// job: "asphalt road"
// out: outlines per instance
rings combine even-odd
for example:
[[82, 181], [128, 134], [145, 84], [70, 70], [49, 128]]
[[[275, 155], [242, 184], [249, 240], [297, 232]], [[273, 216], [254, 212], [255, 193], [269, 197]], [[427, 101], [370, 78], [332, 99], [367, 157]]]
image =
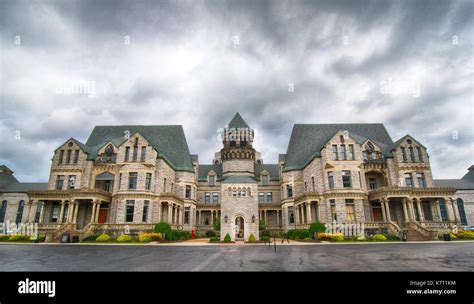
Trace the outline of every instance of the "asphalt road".
[[22, 245], [0, 244], [0, 271], [474, 271], [474, 242], [452, 242], [450, 243], [408, 243], [386, 244], [354, 244], [303, 246], [279, 246], [276, 253], [263, 245], [219, 246], [108, 246], [86, 245]]

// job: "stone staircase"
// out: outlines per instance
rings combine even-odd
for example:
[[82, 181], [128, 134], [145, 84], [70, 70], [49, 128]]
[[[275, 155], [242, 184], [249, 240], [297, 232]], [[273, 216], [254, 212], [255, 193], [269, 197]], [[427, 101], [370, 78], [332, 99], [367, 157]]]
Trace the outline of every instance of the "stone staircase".
[[428, 241], [431, 239], [418, 231], [412, 228], [408, 228], [407, 233], [407, 241]]

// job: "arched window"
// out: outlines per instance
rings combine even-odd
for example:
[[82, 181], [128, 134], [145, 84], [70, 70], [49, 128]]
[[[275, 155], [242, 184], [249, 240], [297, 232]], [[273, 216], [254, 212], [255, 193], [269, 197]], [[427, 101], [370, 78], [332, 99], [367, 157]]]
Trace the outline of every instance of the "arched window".
[[22, 220], [23, 212], [25, 203], [22, 199], [19, 203], [17, 212], [16, 217], [15, 223], [17, 224], [22, 222]]
[[5, 199], [0, 206], [0, 223], [3, 223], [5, 219], [6, 212], [8, 203]]
[[[35, 217], [35, 223], [39, 223], [40, 221], [41, 212], [43, 207], [43, 203], [41, 202], [39, 202], [36, 210]], [[67, 209], [68, 205], [66, 204], [65, 206], [63, 222], [65, 221], [65, 217], [67, 216]]]
[[461, 222], [461, 224], [464, 226], [468, 226], [467, 219], [464, 207], [464, 203], [462, 199], [458, 198], [457, 201], [457, 205]]

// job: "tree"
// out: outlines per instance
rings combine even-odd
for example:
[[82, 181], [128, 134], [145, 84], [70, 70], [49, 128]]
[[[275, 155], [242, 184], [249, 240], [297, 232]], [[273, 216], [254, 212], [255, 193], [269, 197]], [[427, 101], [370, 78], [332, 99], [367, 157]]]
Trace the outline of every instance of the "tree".
[[260, 231], [265, 230], [266, 227], [265, 220], [259, 220], [259, 229]]
[[320, 221], [316, 221], [310, 225], [309, 231], [311, 235], [312, 236], [314, 237], [316, 233], [316, 238], [317, 240], [317, 235], [318, 233], [322, 233], [326, 231], [326, 226], [322, 223]]
[[219, 232], [221, 228], [221, 222], [220, 218], [216, 218], [216, 219], [213, 225], [214, 229], [217, 233], [218, 230]]

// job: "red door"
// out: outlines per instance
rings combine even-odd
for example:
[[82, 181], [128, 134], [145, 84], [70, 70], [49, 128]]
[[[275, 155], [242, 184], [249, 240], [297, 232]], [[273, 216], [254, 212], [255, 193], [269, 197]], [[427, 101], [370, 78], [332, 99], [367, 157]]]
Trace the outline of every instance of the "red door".
[[106, 222], [107, 220], [108, 209], [100, 209], [99, 212], [98, 223], [100, 223], [101, 224]]

